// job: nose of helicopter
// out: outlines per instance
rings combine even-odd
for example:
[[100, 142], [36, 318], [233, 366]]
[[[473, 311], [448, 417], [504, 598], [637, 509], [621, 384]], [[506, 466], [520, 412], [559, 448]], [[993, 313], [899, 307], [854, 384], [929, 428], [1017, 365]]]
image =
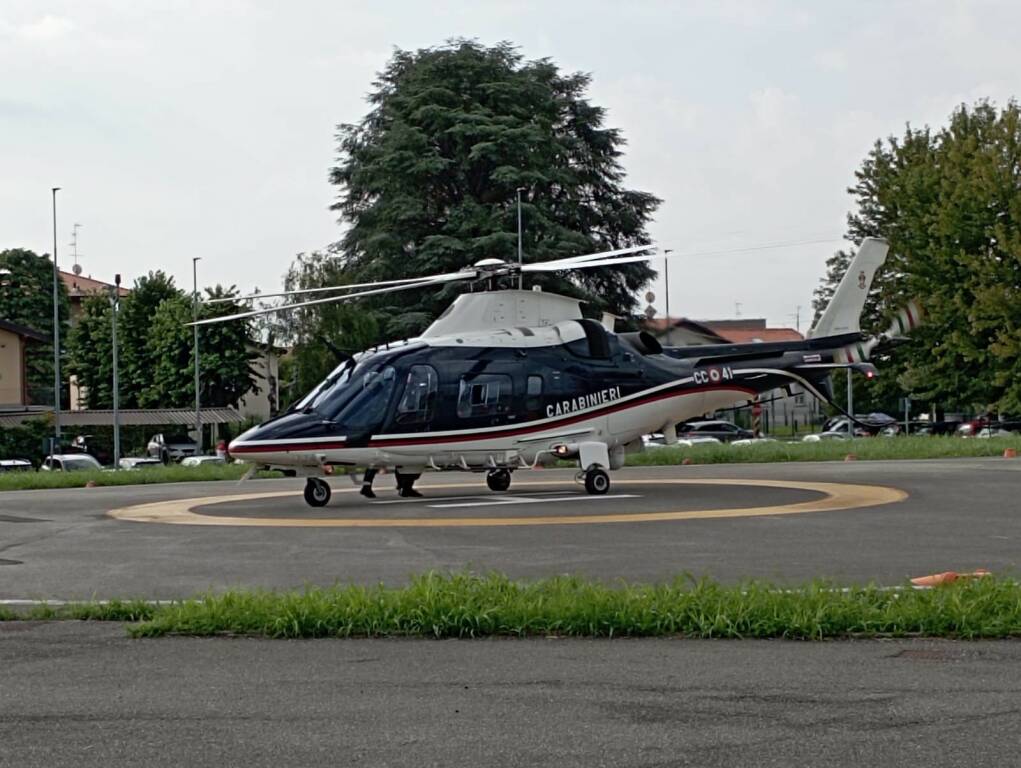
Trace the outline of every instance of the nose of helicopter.
[[247, 461], [262, 463], [270, 462], [287, 463], [287, 456], [303, 449], [309, 438], [321, 437], [321, 422], [317, 417], [301, 413], [291, 413], [249, 429], [231, 441], [228, 447], [229, 453]]

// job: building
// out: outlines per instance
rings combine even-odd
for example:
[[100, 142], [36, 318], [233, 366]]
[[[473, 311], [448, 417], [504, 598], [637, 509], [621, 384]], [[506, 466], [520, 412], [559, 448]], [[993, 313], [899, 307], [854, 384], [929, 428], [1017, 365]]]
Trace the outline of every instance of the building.
[[279, 365], [281, 357], [288, 353], [285, 348], [249, 342], [248, 350], [256, 355], [252, 362], [252, 366], [256, 374], [259, 393], [251, 393], [240, 399], [237, 406], [238, 412], [245, 418], [263, 422], [276, 415], [279, 409]]
[[[81, 316], [83, 301], [89, 296], [99, 294], [109, 296], [115, 285], [81, 275], [79, 266], [75, 265], [76, 272], [59, 271], [59, 275], [66, 289], [70, 308], [70, 323], [73, 327]], [[129, 289], [120, 286], [119, 293], [122, 298], [130, 293]]]
[[[660, 341], [664, 346], [692, 346], [722, 344], [739, 344], [804, 340], [804, 336], [797, 330], [783, 327], [769, 328], [765, 318], [742, 318], [715, 320], [693, 320], [686, 318], [655, 318], [647, 321], [646, 326]], [[760, 399], [763, 403], [763, 426], [766, 431], [777, 432], [816, 422], [820, 413], [818, 400], [793, 386], [790, 393], [783, 389], [764, 394]]]
[[27, 383], [25, 355], [27, 345], [36, 342], [44, 342], [48, 340], [44, 335], [30, 328], [5, 321], [0, 319], [0, 406], [26, 406], [30, 404]]

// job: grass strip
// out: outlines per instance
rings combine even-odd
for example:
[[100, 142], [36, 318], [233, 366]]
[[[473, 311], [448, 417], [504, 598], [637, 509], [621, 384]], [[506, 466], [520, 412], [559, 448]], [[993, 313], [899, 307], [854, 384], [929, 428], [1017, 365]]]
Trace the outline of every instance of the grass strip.
[[860, 438], [848, 441], [838, 440], [814, 442], [770, 442], [741, 446], [724, 444], [660, 447], [627, 456], [627, 464], [631, 466], [676, 465], [687, 459], [696, 464], [842, 461], [847, 454], [853, 454], [860, 460], [897, 460], [984, 457], [1001, 456], [1007, 447], [1021, 451], [1021, 434], [987, 439], [976, 439], [947, 436], [929, 436], [882, 438]]
[[[59, 471], [13, 472], [0, 474], [0, 491], [70, 488], [81, 488], [91, 481], [97, 486], [114, 486], [202, 481], [239, 480], [249, 467], [245, 465], [226, 464], [222, 465], [202, 465], [194, 467], [175, 465], [145, 468], [136, 470], [63, 472]], [[259, 472], [257, 477], [282, 477], [280, 472]]]
[[991, 577], [960, 581], [931, 590], [891, 589], [872, 586], [840, 588], [822, 581], [791, 589], [756, 581], [731, 586], [683, 576], [659, 586], [622, 583], [609, 585], [576, 577], [559, 577], [522, 583], [498, 574], [476, 575], [462, 572], [450, 574], [429, 573], [415, 577], [404, 587], [342, 585], [291, 592], [239, 590], [166, 604], [129, 601], [34, 608], [17, 614], [16, 619], [76, 619], [136, 622], [127, 627], [133, 637], [243, 635], [275, 638], [388, 637], [474, 638], [492, 636], [652, 637], [824, 639], [858, 637], [949, 637], [967, 639], [1021, 636], [1021, 585], [1012, 580]]

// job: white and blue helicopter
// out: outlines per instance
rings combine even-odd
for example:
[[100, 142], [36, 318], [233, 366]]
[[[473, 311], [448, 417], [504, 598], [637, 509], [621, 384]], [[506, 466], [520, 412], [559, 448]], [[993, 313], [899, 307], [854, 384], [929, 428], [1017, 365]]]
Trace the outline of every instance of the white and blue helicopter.
[[[203, 324], [398, 291], [427, 289], [454, 282], [487, 281], [490, 290], [462, 294], [417, 338], [387, 344], [346, 358], [324, 381], [284, 413], [240, 435], [229, 445], [229, 453], [259, 467], [282, 468], [308, 477], [303, 497], [316, 508], [328, 504], [332, 491], [323, 477], [342, 467], [355, 476], [363, 469], [362, 494], [373, 497], [372, 481], [378, 471], [394, 472], [400, 496], [418, 496], [413, 484], [425, 470], [483, 472], [490, 490], [507, 491], [514, 471], [558, 460], [576, 460], [587, 493], [604, 495], [611, 485], [608, 471], [622, 468], [628, 452], [642, 450], [642, 435], [660, 431], [668, 443], [676, 442], [676, 424], [705, 413], [750, 402], [762, 393], [792, 385], [832, 404], [828, 376], [833, 369], [852, 367], [874, 376], [868, 355], [883, 338], [863, 339], [858, 320], [875, 273], [885, 260], [888, 244], [880, 239], [864, 239], [832, 299], [807, 339], [800, 341], [664, 348], [649, 332], [614, 333], [612, 315], [600, 321], [583, 317], [579, 300], [538, 290], [492, 290], [497, 279], [544, 272], [605, 268], [657, 258], [653, 246], [639, 246], [540, 263], [517, 264], [491, 259], [455, 273], [305, 291], [350, 291], [342, 294], [204, 320]], [[917, 309], [911, 306], [897, 322], [910, 328], [918, 322]]]

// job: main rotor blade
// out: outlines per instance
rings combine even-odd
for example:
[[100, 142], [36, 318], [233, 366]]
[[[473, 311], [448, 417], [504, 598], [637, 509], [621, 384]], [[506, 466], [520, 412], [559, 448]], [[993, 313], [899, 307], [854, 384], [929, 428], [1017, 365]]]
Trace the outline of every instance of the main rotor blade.
[[275, 293], [259, 293], [234, 297], [210, 299], [204, 300], [203, 304], [210, 304], [266, 298], [271, 298], [334, 291], [403, 284], [423, 281], [429, 279], [429, 276], [394, 280], [357, 283], [316, 288], [300, 289]]
[[603, 259], [630, 254], [637, 253], [655, 248], [656, 246], [649, 244], [613, 250], [570, 257], [563, 258], [545, 262], [537, 262], [544, 265], [565, 264], [572, 264], [592, 260]]
[[226, 316], [210, 318], [187, 324], [189, 326], [196, 326], [213, 324], [252, 317], [261, 315], [323, 304], [349, 300], [360, 297], [394, 292], [432, 285], [436, 285], [463, 280], [476, 278], [478, 273], [474, 271], [465, 271], [433, 276], [410, 285], [402, 285], [380, 288], [335, 296], [294, 304], [286, 304], [275, 307], [249, 311]]
[[[649, 261], [665, 257], [660, 254], [645, 254], [612, 259], [594, 260], [570, 264], [564, 264], [560, 262], [537, 263], [525, 264], [522, 268], [522, 272], [550, 272], [603, 267]], [[673, 254], [667, 254], [665, 258], [670, 258]]]

